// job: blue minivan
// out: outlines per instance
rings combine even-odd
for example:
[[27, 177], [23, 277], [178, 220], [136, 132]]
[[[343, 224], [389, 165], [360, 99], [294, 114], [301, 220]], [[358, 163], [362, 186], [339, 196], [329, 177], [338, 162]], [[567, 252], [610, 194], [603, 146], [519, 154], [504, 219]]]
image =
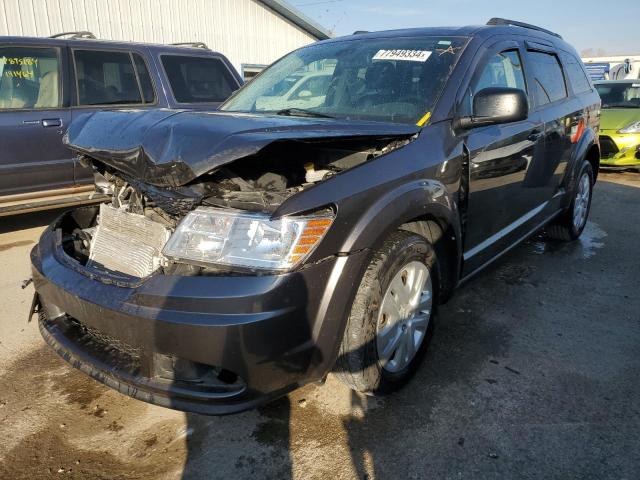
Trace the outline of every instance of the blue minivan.
[[224, 55], [210, 50], [202, 42], [176, 45], [158, 45], [98, 40], [88, 32], [72, 32], [48, 38], [0, 37], [0, 216], [99, 201], [94, 192], [92, 170], [79, 163], [74, 154], [63, 145], [62, 138], [69, 124], [79, 116], [99, 110], [123, 108], [141, 110], [164, 108], [199, 110], [215, 108], [241, 86], [242, 78]]

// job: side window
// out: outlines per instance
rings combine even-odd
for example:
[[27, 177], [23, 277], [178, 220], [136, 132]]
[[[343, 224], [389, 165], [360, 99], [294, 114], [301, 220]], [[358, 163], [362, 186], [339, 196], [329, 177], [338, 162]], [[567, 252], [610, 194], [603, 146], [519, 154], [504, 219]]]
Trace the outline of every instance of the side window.
[[0, 47], [0, 110], [17, 109], [36, 109], [59, 108], [61, 104], [60, 74], [58, 51], [54, 48], [24, 47]]
[[143, 103], [132, 60], [129, 52], [123, 52], [84, 50], [75, 50], [74, 55], [77, 81], [78, 105], [140, 104]]
[[498, 87], [517, 88], [522, 90], [527, 94], [527, 90], [521, 58], [517, 50], [506, 50], [491, 57], [482, 70], [481, 74], [467, 92], [462, 107], [462, 113], [465, 115], [472, 115], [473, 96], [483, 89], [493, 87]]
[[175, 55], [162, 55], [161, 60], [169, 81], [175, 100], [180, 103], [221, 102], [227, 99], [237, 87], [237, 83], [221, 59], [212, 57], [185, 56]]
[[509, 50], [494, 55], [485, 66], [480, 77], [472, 90], [473, 95], [474, 94], [485, 88], [494, 87], [499, 87], [518, 88], [526, 92], [526, 84], [522, 64], [519, 53], [515, 50]]
[[153, 103], [155, 100], [155, 94], [152, 81], [149, 72], [143, 59], [139, 54], [135, 53], [132, 54], [140, 83], [145, 103]]
[[567, 94], [565, 82], [562, 70], [557, 56], [553, 54], [535, 51], [528, 51], [528, 57], [531, 64], [534, 81], [534, 88], [536, 100], [536, 104], [540, 106], [565, 98]]
[[562, 53], [561, 58], [570, 83], [575, 94], [587, 92], [592, 90], [591, 84], [582, 66], [581, 62], [571, 55]]

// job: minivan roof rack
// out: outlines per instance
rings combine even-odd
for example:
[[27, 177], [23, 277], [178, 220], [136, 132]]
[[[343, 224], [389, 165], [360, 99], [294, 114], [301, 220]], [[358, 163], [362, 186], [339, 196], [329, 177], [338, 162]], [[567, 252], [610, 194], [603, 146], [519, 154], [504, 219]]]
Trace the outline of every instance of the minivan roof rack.
[[495, 17], [489, 20], [486, 25], [508, 25], [521, 27], [530, 29], [546, 33], [556, 37], [562, 39], [561, 35], [558, 34], [546, 29], [530, 24], [522, 22]]
[[92, 32], [88, 31], [74, 31], [70, 32], [65, 32], [52, 35], [48, 38], [58, 38], [67, 37], [67, 36], [71, 39], [96, 39], [96, 36]]
[[184, 42], [172, 43], [169, 45], [176, 46], [184, 46], [196, 48], [209, 49], [207, 45], [203, 42], [197, 42], [199, 41], [195, 42]]
[[356, 35], [370, 33], [369, 31], [363, 30], [357, 30], [355, 31], [354, 31], [352, 35]]

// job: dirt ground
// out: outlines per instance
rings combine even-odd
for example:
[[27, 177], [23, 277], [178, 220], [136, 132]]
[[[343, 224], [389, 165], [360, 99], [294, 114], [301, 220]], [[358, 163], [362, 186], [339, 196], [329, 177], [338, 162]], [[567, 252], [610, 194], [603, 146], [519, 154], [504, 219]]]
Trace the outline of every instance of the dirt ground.
[[311, 385], [258, 410], [227, 417], [207, 417], [150, 406], [112, 391], [65, 364], [41, 340], [35, 322], [26, 323], [33, 288], [21, 289], [21, 282], [29, 276], [28, 254], [43, 228], [57, 215], [57, 211], [0, 220], [0, 478], [113, 479], [215, 479], [219, 478], [330, 479], [535, 478], [640, 479], [640, 251], [640, 173], [604, 174], [596, 187], [591, 219], [581, 240], [572, 244], [549, 243], [541, 235], [521, 245], [457, 291], [452, 300], [442, 308], [431, 348], [414, 380], [403, 390], [381, 400], [355, 395], [330, 376], [325, 386]]

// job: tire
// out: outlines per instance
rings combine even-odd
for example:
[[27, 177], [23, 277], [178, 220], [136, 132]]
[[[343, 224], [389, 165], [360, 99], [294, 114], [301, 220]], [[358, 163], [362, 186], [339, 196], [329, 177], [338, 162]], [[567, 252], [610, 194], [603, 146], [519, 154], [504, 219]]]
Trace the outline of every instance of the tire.
[[[334, 373], [352, 389], [369, 394], [384, 394], [398, 389], [409, 380], [419, 365], [431, 340], [437, 303], [438, 277], [437, 259], [433, 248], [424, 237], [407, 231], [397, 231], [390, 235], [374, 253], [357, 291], [347, 323]], [[404, 345], [385, 357], [385, 348], [388, 354], [396, 336], [402, 336], [399, 342]], [[402, 302], [402, 298], [413, 298], [413, 303]], [[399, 304], [408, 305], [405, 310], [395, 308]], [[416, 353], [407, 361], [412, 349]], [[430, 288], [430, 302], [426, 293]], [[408, 307], [418, 303], [419, 307]], [[413, 340], [411, 349], [409, 339]]]
[[[589, 162], [584, 161], [578, 179], [570, 207], [555, 220], [546, 227], [547, 236], [552, 239], [569, 242], [578, 239], [584, 229], [589, 215], [593, 191], [594, 179], [593, 169]], [[586, 198], [584, 196], [584, 189], [588, 186], [588, 194]], [[579, 214], [581, 222], [576, 222], [576, 218]]]

